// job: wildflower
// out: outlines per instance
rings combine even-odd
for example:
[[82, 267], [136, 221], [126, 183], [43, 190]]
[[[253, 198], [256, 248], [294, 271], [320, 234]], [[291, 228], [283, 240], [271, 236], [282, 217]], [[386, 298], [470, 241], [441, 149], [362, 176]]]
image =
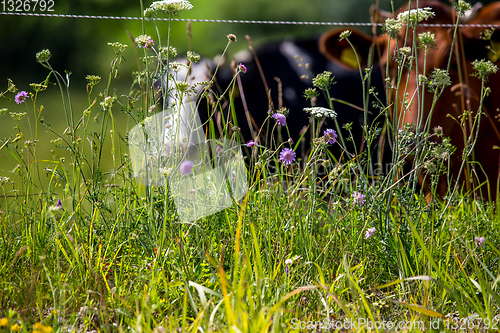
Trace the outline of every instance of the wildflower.
[[86, 78], [87, 81], [89, 86], [92, 87], [96, 85], [100, 82], [101, 78], [100, 76], [92, 75], [87, 75]]
[[321, 107], [312, 107], [310, 108], [304, 108], [303, 110], [308, 113], [309, 113], [311, 117], [316, 118], [325, 118], [327, 117], [332, 118], [336, 118], [337, 115], [335, 111], [333, 110]]
[[367, 239], [371, 238], [374, 234], [376, 230], [375, 226], [370, 228], [365, 232], [365, 239]]
[[434, 129], [434, 134], [439, 137], [442, 137], [443, 135], [443, 128], [440, 126], [436, 126]]
[[330, 75], [332, 75], [332, 73], [328, 71], [324, 71], [324, 72], [317, 75], [312, 81], [313, 85], [318, 88], [325, 91], [330, 89], [331, 86], [335, 84], [335, 80], [334, 82], [335, 77]]
[[187, 160], [182, 162], [181, 162], [179, 166], [179, 169], [182, 174], [183, 175], [187, 175], [191, 174], [193, 168], [193, 164], [191, 161]]
[[252, 140], [251, 140], [247, 142], [246, 147], [250, 147], [255, 146], [256, 142], [255, 142]]
[[155, 11], [160, 11], [165, 14], [172, 14], [174, 15], [183, 10], [189, 10], [193, 8], [193, 7], [189, 1], [183, 0], [165, 0], [161, 1], [157, 1], [153, 2], [150, 6], [151, 9]]
[[154, 42], [152, 38], [150, 38], [150, 39], [146, 41], [145, 46], [144, 44], [143, 48], [151, 49], [154, 44]]
[[436, 15], [432, 12], [432, 8], [428, 7], [424, 7], [424, 8], [413, 9], [408, 11], [405, 11], [399, 14], [397, 18], [401, 23], [406, 23], [413, 27], [414, 27], [420, 22], [427, 19], [432, 17]]
[[284, 114], [278, 113], [276, 113], [271, 116], [282, 126], [285, 126], [286, 124], [286, 116]]
[[237, 40], [235, 35], [233, 34], [228, 34], [227, 37], [230, 42], [236, 42], [236, 40]]
[[58, 199], [57, 207], [62, 208], [62, 204], [61, 199]]
[[241, 72], [246, 73], [247, 71], [247, 70], [246, 66], [241, 63], [238, 65], [238, 68]]
[[16, 104], [20, 104], [24, 102], [28, 97], [28, 93], [25, 91], [21, 91], [15, 96], [15, 100]]
[[[160, 47], [159, 50], [162, 55], [167, 57], [168, 58], [175, 58], [177, 55], [177, 51], [174, 46], [171, 46], [167, 47]], [[170, 64], [173, 65], [173, 63]]]
[[286, 272], [287, 276], [289, 272], [289, 264], [290, 266], [293, 262], [292, 259], [287, 259], [285, 260], [286, 268]]
[[334, 144], [335, 143], [337, 138], [337, 134], [335, 130], [331, 129], [326, 129], [324, 132], [324, 138], [326, 142], [330, 144]]
[[182, 81], [176, 81], [176, 87], [178, 91], [182, 93], [187, 91], [189, 89], [190, 85], [188, 82]]
[[306, 99], [307, 100], [312, 99], [318, 96], [319, 96], [319, 92], [314, 88], [309, 88], [304, 91], [304, 96]]
[[101, 101], [100, 104], [100, 105], [103, 110], [110, 110], [114, 103], [117, 99], [116, 96], [107, 96], [102, 103]]
[[0, 329], [7, 328], [9, 326], [9, 322], [7, 318], [2, 318], [0, 321]]
[[451, 85], [451, 80], [447, 71], [443, 69], [437, 68], [435, 68], [433, 72], [429, 81], [429, 86], [432, 91], [433, 91], [439, 88], [444, 88], [450, 85]]
[[339, 41], [343, 41], [342, 40], [347, 38], [351, 35], [351, 31], [350, 30], [346, 30], [344, 31], [340, 34]]
[[115, 43], [108, 43], [107, 45], [112, 47], [115, 54], [119, 54], [123, 52], [128, 46], [129, 45], [122, 44], [118, 42], [113, 42]]
[[221, 155], [223, 151], [222, 146], [218, 145], [216, 147], [216, 152], [217, 156], [220, 156]]
[[19, 324], [18, 326], [17, 322], [16, 324], [12, 325], [10, 329], [12, 333], [13, 332], [20, 332], [21, 328]]
[[474, 76], [484, 81], [487, 81], [489, 75], [497, 72], [498, 68], [498, 67], [489, 60], [485, 60], [483, 59], [481, 60], [475, 60], [472, 64], [473, 67], [476, 72], [472, 74]]
[[194, 63], [198, 62], [201, 58], [199, 54], [195, 52], [191, 51], [188, 51], [186, 56], [188, 60], [192, 63]]
[[0, 117], [7, 113], [8, 109], [9, 108], [0, 108]]
[[435, 34], [430, 32], [425, 32], [418, 35], [418, 37], [419, 41], [423, 47], [427, 48], [436, 46], [435, 45]]
[[44, 91], [48, 86], [46, 84], [40, 83], [30, 83], [30, 87], [36, 92]]
[[399, 50], [400, 54], [406, 57], [410, 57], [411, 55], [412, 49], [409, 47], [401, 47]]
[[[10, 112], [11, 117], [17, 121], [19, 121], [26, 116], [27, 113], [26, 112], [20, 113]], [[14, 142], [13, 140], [12, 142]]]
[[481, 236], [482, 237], [475, 237], [475, 242], [476, 246], [479, 246], [484, 247], [485, 245], [484, 246], [485, 240], [485, 238]]
[[36, 58], [38, 63], [47, 62], [51, 57], [51, 53], [48, 49], [44, 49], [36, 54]]
[[287, 148], [285, 148], [280, 152], [280, 156], [279, 160], [281, 160], [284, 164], [289, 165], [293, 162], [295, 161], [296, 155], [295, 151], [293, 149]]
[[147, 35], [138, 35], [140, 36], [136, 37], [135, 41], [138, 47], [145, 48], [147, 48], [146, 45], [151, 42], [152, 42], [152, 40], [151, 36]]
[[363, 206], [365, 202], [365, 195], [362, 194], [362, 193], [355, 191], [354, 191], [352, 195], [353, 198], [355, 203], [361, 206]]
[[383, 27], [383, 31], [388, 34], [391, 38], [396, 38], [402, 26], [402, 22], [398, 20], [391, 18], [387, 18]]
[[156, 11], [151, 8], [146, 8], [148, 9], [144, 10], [144, 17], [147, 19], [152, 19], [156, 17]]
[[462, 0], [458, 0], [457, 2], [454, 2], [454, 5], [459, 15], [459, 16], [463, 16], [465, 13], [466, 12], [471, 9], [471, 4]]

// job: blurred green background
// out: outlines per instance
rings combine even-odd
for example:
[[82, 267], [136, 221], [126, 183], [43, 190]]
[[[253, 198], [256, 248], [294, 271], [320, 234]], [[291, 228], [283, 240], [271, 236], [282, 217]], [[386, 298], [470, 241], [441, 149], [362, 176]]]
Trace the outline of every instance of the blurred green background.
[[[38, 83], [43, 81], [48, 73], [35, 59], [35, 54], [45, 48], [52, 52], [51, 65], [62, 74], [66, 70], [72, 72], [70, 86], [74, 111], [76, 120], [88, 106], [85, 88], [86, 82], [85, 77], [90, 74], [102, 76], [103, 80], [95, 88], [96, 93], [104, 90], [109, 73], [110, 63], [114, 55], [107, 43], [116, 41], [131, 45], [127, 30], [134, 36], [141, 35], [141, 21], [42, 17], [31, 17], [0, 15], [0, 28], [2, 39], [2, 48], [0, 54], [0, 91], [7, 89], [7, 78], [11, 78], [20, 90], [31, 91], [28, 83]], [[330, 0], [192, 0], [193, 9], [181, 13], [179, 18], [206, 19], [231, 19], [344, 22], [369, 22], [369, 9], [372, 4], [378, 4], [380, 8], [389, 10], [392, 3], [388, 0], [358, 0], [354, 1]], [[208, 57], [214, 57], [223, 50], [227, 42], [226, 34], [233, 33], [238, 37], [238, 42], [231, 45], [229, 55], [248, 47], [244, 35], [250, 35], [257, 46], [268, 41], [279, 40], [287, 36], [302, 38], [317, 36], [333, 27], [323, 26], [303, 26], [213, 23], [193, 22], [191, 26], [192, 40], [192, 50]], [[140, 1], [136, 0], [54, 0], [54, 14], [76, 14], [138, 17], [141, 13]], [[43, 117], [60, 134], [66, 127], [58, 87], [52, 86], [40, 95], [38, 105], [44, 104]], [[128, 93], [132, 80], [131, 72], [138, 69], [134, 51], [130, 46], [124, 53], [126, 61], [120, 68], [120, 79], [113, 82], [112, 86], [118, 95]], [[8, 108], [10, 112], [28, 112], [28, 116], [22, 120], [20, 126], [25, 135], [30, 140], [28, 126], [34, 127], [33, 104], [16, 105], [13, 100], [14, 94], [0, 99], [0, 108]], [[186, 32], [186, 22], [173, 22], [172, 45], [176, 47], [181, 57], [188, 49], [188, 40]], [[13, 128], [17, 123], [6, 113], [0, 119], [0, 145], [16, 132]], [[16, 163], [4, 148], [0, 153], [0, 173], [9, 171]], [[41, 128], [39, 151], [54, 149], [48, 142], [55, 138], [55, 134], [47, 133]], [[117, 109], [118, 124], [125, 126], [119, 130], [123, 136], [129, 128], [128, 116], [120, 115]], [[167, 22], [157, 22], [164, 41], [167, 33]], [[153, 24], [146, 22], [146, 33], [157, 39]], [[406, 0], [396, 0], [393, 5], [397, 8]], [[100, 112], [97, 104], [93, 111], [93, 116]], [[150, 6], [151, 1], [146, 1], [143, 8]]]

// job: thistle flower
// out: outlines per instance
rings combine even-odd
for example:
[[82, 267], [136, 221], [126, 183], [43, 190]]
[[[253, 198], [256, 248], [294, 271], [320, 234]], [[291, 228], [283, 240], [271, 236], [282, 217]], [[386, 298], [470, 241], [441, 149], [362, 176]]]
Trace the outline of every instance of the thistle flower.
[[51, 57], [51, 53], [48, 49], [44, 49], [36, 54], [36, 58], [38, 63], [47, 62]]
[[157, 12], [159, 11], [165, 14], [171, 14], [175, 15], [179, 13], [180, 11], [185, 10], [189, 10], [193, 8], [193, 7], [189, 1], [183, 0], [165, 0], [161, 1], [157, 1], [153, 2], [150, 6], [151, 9]]
[[295, 161], [296, 155], [296, 154], [293, 149], [287, 148], [285, 148], [280, 152], [280, 156], [279, 160], [283, 162], [284, 164], [289, 165], [293, 162]]
[[190, 161], [188, 160], [184, 160], [186, 161], [181, 162], [179, 166], [179, 169], [182, 175], [187, 175], [191, 174], [193, 167], [193, 163]]
[[372, 227], [368, 229], [367, 230], [365, 233], [365, 239], [367, 239], [371, 238], [374, 234], [376, 230], [376, 228], [374, 227]]
[[482, 237], [475, 237], [475, 242], [476, 246], [479, 246], [484, 247], [485, 245], [484, 246], [485, 240], [485, 238], [481, 236]]
[[280, 113], [276, 113], [271, 116], [282, 126], [285, 126], [286, 124], [286, 116], [284, 114]]
[[362, 194], [362, 193], [355, 191], [354, 191], [352, 195], [353, 199], [354, 197], [354, 202], [360, 206], [363, 206], [365, 202], [365, 195]]
[[238, 65], [238, 68], [241, 72], [246, 73], [247, 71], [247, 70], [246, 66], [241, 63]]
[[337, 134], [335, 130], [331, 129], [326, 129], [324, 132], [324, 138], [326, 142], [330, 144], [334, 144], [335, 143], [337, 138]]
[[337, 115], [335, 111], [333, 110], [321, 107], [312, 107], [310, 108], [304, 108], [303, 110], [311, 115], [310, 116], [310, 117], [317, 118], [325, 118], [327, 117], [332, 118], [336, 118]]
[[21, 91], [15, 96], [15, 100], [16, 104], [20, 104], [24, 102], [28, 97], [28, 93], [25, 91]]

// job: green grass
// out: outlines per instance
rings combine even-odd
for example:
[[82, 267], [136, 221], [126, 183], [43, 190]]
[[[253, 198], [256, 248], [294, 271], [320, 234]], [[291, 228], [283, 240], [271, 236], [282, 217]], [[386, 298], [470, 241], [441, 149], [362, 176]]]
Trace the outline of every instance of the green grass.
[[[50, 127], [41, 118], [39, 95], [55, 91], [33, 91], [25, 104], [27, 114], [18, 121], [6, 111], [2, 117], [18, 127], [2, 137], [0, 153], [4, 159], [0, 189], [0, 313], [0, 332], [100, 331], [167, 332], [272, 332], [313, 331], [319, 324], [354, 323], [353, 331], [366, 332], [383, 321], [413, 325], [408, 331], [451, 330], [474, 324], [477, 331], [491, 328], [500, 320], [499, 268], [500, 216], [494, 203], [474, 201], [470, 195], [450, 193], [448, 197], [429, 201], [417, 189], [417, 177], [402, 178], [401, 166], [408, 152], [395, 150], [393, 167], [387, 175], [369, 175], [367, 165], [376, 163], [361, 152], [340, 158], [329, 155], [328, 145], [317, 130], [320, 119], [313, 119], [311, 130], [318, 139], [306, 161], [288, 166], [279, 161], [279, 152], [288, 145], [287, 139], [253, 147], [255, 154], [247, 160], [249, 189], [244, 198], [226, 209], [194, 221], [182, 221], [174, 203], [175, 194], [170, 187], [140, 184], [135, 177], [128, 151], [128, 130], [145, 120], [152, 102], [151, 85], [143, 83], [158, 69], [155, 61], [146, 59], [136, 84], [125, 94], [112, 89], [113, 75], [124, 52], [117, 50], [111, 76], [88, 88], [86, 99], [71, 100], [65, 77], [52, 68], [48, 60], [39, 60], [49, 73], [46, 80], [60, 89], [61, 102], [58, 116], [64, 119], [65, 127]], [[328, 73], [318, 75], [317, 88], [327, 91], [331, 83]], [[14, 98], [16, 91], [11, 86], [3, 89], [2, 96]], [[275, 120], [270, 116], [262, 128], [275, 129]], [[138, 58], [153, 54], [148, 49], [137, 49]], [[353, 198], [354, 191], [364, 195], [364, 203]], [[327, 176], [317, 173], [321, 165], [330, 170]], [[378, 331], [397, 331], [389, 326], [374, 327]], [[366, 137], [371, 138], [376, 129], [367, 126]], [[225, 96], [214, 94], [216, 102], [231, 95], [229, 90]], [[272, 162], [279, 167], [272, 172], [266, 167]], [[407, 128], [403, 135], [409, 135], [416, 129]], [[98, 106], [108, 98], [112, 105]], [[423, 141], [417, 149], [428, 149]], [[228, 125], [221, 135], [229, 136]], [[366, 234], [369, 228], [375, 228], [373, 235]], [[478, 242], [475, 237], [484, 237], [485, 243]], [[46, 130], [52, 137], [41, 135]]]

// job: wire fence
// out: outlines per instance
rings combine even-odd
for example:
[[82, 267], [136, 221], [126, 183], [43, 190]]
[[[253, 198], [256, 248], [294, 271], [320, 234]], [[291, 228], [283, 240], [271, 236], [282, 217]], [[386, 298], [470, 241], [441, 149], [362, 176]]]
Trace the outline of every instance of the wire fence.
[[[291, 21], [280, 21], [258, 20], [239, 20], [217, 19], [189, 19], [173, 18], [172, 21], [187, 22], [219, 23], [240, 24], [255, 24], [278, 25], [298, 25], [321, 26], [367, 26], [371, 27], [375, 26], [382, 27], [383, 23], [351, 22], [325, 22]], [[119, 20], [142, 20], [142, 17], [113, 16], [91, 15], [54, 14], [46, 13], [14, 12], [0, 12], [0, 15], [21, 16], [44, 17], [69, 18], [78, 19], [96, 19]], [[458, 24], [459, 27], [497, 28], [500, 28], [500, 24]], [[455, 27], [456, 24], [425, 24], [418, 24], [425, 27]], [[168, 21], [168, 18], [155, 18], [152, 20], [161, 21]]]

